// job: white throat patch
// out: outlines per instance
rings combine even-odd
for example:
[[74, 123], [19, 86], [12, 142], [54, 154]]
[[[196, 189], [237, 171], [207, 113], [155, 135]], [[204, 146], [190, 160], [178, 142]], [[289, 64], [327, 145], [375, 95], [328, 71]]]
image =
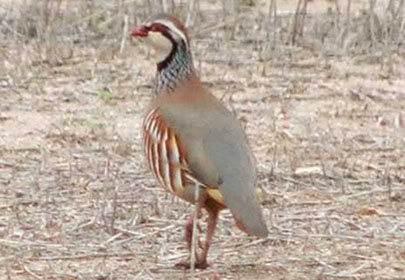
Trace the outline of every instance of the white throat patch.
[[154, 56], [157, 64], [165, 60], [169, 55], [172, 50], [173, 46], [172, 42], [160, 33], [158, 32], [149, 31], [147, 36], [146, 38], [149, 43], [153, 46], [154, 50]]

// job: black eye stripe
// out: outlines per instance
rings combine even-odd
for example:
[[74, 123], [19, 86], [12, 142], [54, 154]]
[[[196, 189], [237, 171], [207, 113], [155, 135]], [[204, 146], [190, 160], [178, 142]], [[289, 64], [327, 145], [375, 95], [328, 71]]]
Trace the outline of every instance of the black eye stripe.
[[150, 26], [150, 30], [153, 32], [159, 32], [163, 34], [168, 33], [169, 33], [168, 27], [165, 26], [159, 23], [154, 23]]

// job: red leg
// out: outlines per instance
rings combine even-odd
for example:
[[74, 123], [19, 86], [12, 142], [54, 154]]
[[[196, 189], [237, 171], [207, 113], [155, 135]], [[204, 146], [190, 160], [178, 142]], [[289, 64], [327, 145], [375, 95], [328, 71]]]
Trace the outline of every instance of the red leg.
[[[202, 250], [202, 254], [196, 253], [196, 262], [195, 267], [200, 269], [204, 269], [208, 267], [207, 259], [208, 253], [211, 243], [216, 227], [218, 219], [219, 210], [217, 209], [206, 208], [209, 215], [208, 219], [206, 239], [203, 247], [199, 239], [198, 241], [198, 248]], [[194, 215], [191, 215], [187, 222], [186, 227], [186, 237], [187, 247], [190, 251], [191, 248], [193, 228]], [[190, 268], [190, 263], [187, 261], [176, 264], [176, 267]]]
[[[192, 240], [193, 230], [194, 214], [192, 214], [188, 219], [185, 228], [185, 238], [187, 245], [187, 249], [191, 250]], [[201, 228], [199, 224], [197, 224], [198, 232], [201, 233]], [[200, 240], [198, 240], [199, 246], [201, 249], [202, 247]], [[200, 216], [201, 214], [202, 213], [197, 214]]]
[[[186, 245], [188, 250], [191, 251], [192, 242], [193, 234], [193, 230], [195, 211], [194, 213], [190, 215], [187, 221], [185, 228], [185, 235]], [[202, 268], [199, 264], [199, 260], [200, 258], [198, 254], [198, 250], [203, 250], [204, 252], [204, 247], [200, 239], [197, 240], [196, 257], [196, 262], [195, 267], [198, 268]], [[190, 263], [187, 259], [187, 261], [181, 261], [174, 266], [178, 267], [185, 268], [190, 268]], [[199, 233], [201, 233], [201, 227], [197, 223], [197, 228]], [[201, 213], [201, 211], [198, 211], [198, 216], [200, 219]]]
[[206, 238], [204, 246], [203, 254], [203, 258], [202, 261], [206, 263], [207, 263], [206, 259], [207, 259], [208, 254], [211, 244], [212, 239], [217, 225], [219, 212], [218, 209], [211, 209], [207, 208], [207, 211], [209, 215], [208, 219], [207, 230]]

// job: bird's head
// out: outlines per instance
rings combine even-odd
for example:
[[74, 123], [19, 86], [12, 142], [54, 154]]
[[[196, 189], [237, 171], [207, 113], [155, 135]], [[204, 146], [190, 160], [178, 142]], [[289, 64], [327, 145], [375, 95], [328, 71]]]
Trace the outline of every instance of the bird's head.
[[186, 29], [182, 23], [174, 17], [166, 14], [160, 14], [152, 19], [150, 23], [134, 28], [131, 34], [134, 37], [144, 39], [154, 48], [156, 61], [159, 64], [167, 60], [180, 48], [184, 48], [188, 53], [189, 49], [189, 38]]

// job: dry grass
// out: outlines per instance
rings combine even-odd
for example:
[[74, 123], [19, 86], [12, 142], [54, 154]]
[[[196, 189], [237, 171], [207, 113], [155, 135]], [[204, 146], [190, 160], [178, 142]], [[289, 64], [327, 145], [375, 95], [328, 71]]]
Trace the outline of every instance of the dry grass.
[[[198, 279], [405, 279], [405, 61], [402, 36], [391, 40], [388, 33], [362, 41], [370, 44], [343, 44], [370, 22], [355, 25], [360, 5], [353, 0], [350, 29], [344, 24], [346, 16], [326, 18], [328, 5], [335, 12], [334, 2], [316, 1], [308, 3], [308, 14], [304, 20], [303, 34], [297, 34], [291, 46], [290, 19], [297, 9], [293, 1], [278, 1], [278, 18], [268, 18], [267, 8], [259, 1], [241, 1], [231, 9], [208, 1], [197, 5], [195, 28], [197, 36], [193, 42], [197, 67], [206, 83], [238, 116], [244, 123], [257, 159], [265, 213], [271, 233], [268, 239], [250, 239], [236, 229], [229, 213], [223, 213], [210, 255], [211, 269], [195, 273]], [[0, 279], [188, 279], [189, 272], [174, 269], [173, 265], [187, 256], [183, 240], [183, 226], [192, 206], [165, 193], [155, 183], [144, 163], [139, 132], [143, 110], [150, 99], [150, 84], [154, 71], [145, 46], [126, 39], [127, 27], [143, 20], [156, 3], [152, 1], [110, 4], [101, 1], [33, 1], [21, 6], [16, 2], [0, 1], [0, 13], [5, 16], [0, 20], [0, 92], [2, 101], [0, 105]], [[328, 35], [309, 27], [325, 19], [341, 20]], [[183, 18], [187, 18], [187, 7], [174, 9]], [[402, 29], [404, 20], [403, 12], [394, 20]], [[339, 1], [342, 15], [347, 1]], [[217, 24], [218, 17], [223, 20], [234, 24]]]

